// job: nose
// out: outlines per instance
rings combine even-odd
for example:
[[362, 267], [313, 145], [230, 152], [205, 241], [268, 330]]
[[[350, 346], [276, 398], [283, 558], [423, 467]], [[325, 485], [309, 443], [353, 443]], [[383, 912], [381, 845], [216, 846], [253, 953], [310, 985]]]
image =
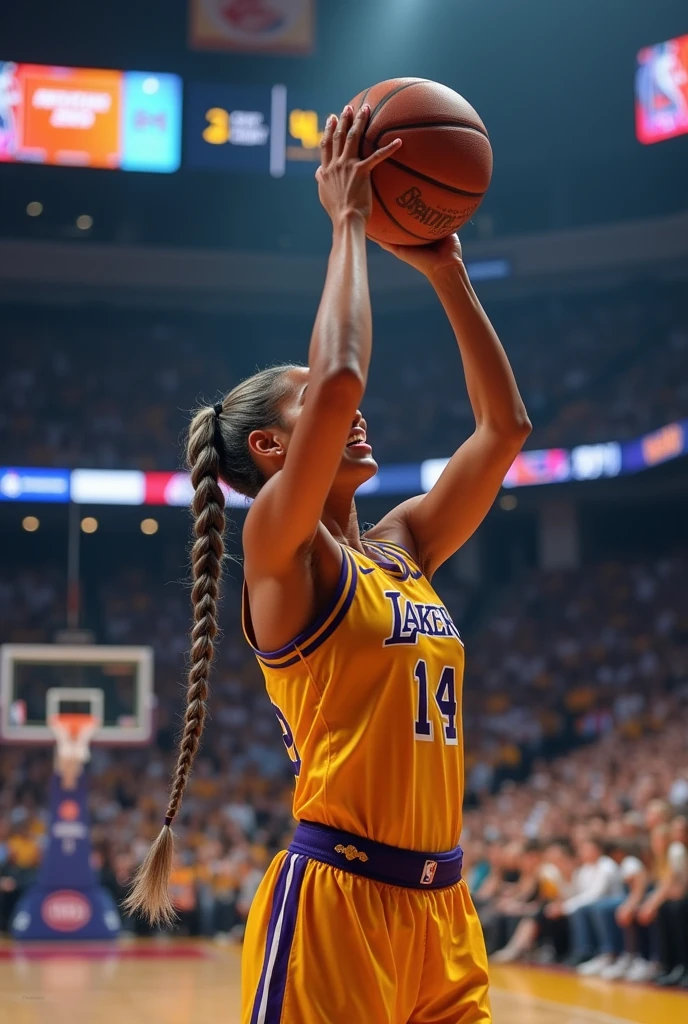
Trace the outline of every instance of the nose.
[[365, 431], [367, 428], [367, 424], [361, 413], [360, 409], [357, 409], [352, 422], [352, 427], [359, 427]]

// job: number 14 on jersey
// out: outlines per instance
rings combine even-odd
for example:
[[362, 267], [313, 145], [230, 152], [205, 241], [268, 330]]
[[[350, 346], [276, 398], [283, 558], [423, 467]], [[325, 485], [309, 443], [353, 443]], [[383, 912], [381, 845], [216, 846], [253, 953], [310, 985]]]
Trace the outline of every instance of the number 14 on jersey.
[[[443, 719], [442, 733], [446, 745], [458, 745], [457, 720], [457, 706], [455, 680], [455, 670], [453, 666], [445, 666], [441, 673], [438, 685], [432, 692], [432, 697]], [[427, 663], [422, 659], [417, 662], [414, 671], [414, 675], [418, 688], [417, 713], [414, 729], [416, 740], [432, 742], [434, 738], [434, 726], [429, 716], [429, 705], [431, 685], [428, 679]]]

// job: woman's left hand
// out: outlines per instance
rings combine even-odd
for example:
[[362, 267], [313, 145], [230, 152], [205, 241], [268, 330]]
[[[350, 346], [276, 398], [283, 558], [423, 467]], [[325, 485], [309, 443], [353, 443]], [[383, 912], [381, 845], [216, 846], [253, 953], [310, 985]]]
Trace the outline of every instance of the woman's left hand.
[[441, 269], [448, 266], [457, 266], [462, 264], [462, 248], [458, 235], [454, 234], [427, 245], [411, 246], [397, 245], [381, 242], [377, 242], [381, 247], [418, 270], [430, 279]]
[[655, 919], [657, 915], [657, 908], [651, 900], [646, 900], [639, 909], [636, 916], [638, 922], [642, 925], [646, 926], [652, 923]]

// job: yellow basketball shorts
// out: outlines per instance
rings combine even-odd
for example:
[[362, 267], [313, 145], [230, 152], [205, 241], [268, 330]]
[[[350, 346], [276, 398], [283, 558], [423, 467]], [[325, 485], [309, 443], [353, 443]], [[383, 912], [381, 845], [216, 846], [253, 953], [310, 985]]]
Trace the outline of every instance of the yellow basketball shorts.
[[[242, 970], [242, 1024], [487, 1024], [492, 1021], [488, 995], [487, 960], [481, 926], [464, 880], [444, 886], [449, 856], [399, 850], [320, 826], [308, 826], [307, 844], [297, 842], [274, 859], [256, 895], [247, 921]], [[319, 851], [311, 848], [317, 831]], [[382, 877], [395, 878], [396, 884], [378, 880]], [[294, 839], [305, 831], [301, 824]], [[328, 843], [331, 854], [322, 853]], [[299, 851], [310, 847], [310, 855]]]

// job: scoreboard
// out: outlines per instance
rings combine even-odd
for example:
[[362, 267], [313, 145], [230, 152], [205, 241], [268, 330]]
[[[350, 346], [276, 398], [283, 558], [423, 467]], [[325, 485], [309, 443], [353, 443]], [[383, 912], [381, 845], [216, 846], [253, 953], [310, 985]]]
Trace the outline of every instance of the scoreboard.
[[187, 125], [186, 142], [187, 165], [192, 168], [235, 171], [268, 172], [270, 168], [272, 104], [271, 88], [258, 86], [192, 84], [187, 91], [186, 120]]
[[[182, 82], [178, 75], [0, 62], [0, 163], [37, 163], [141, 171], [174, 172], [181, 166], [182, 132]], [[328, 111], [317, 107], [308, 91], [288, 88], [284, 85], [251, 85], [191, 82], [186, 88], [184, 119], [184, 165], [192, 169], [268, 174], [278, 178], [286, 175], [312, 175], [319, 162], [319, 145]]]
[[182, 118], [182, 79], [176, 74], [52, 66], [0, 61], [0, 163], [31, 163], [170, 173], [182, 166], [182, 134], [184, 145], [184, 166], [191, 169], [283, 176], [312, 176], [320, 161], [319, 147], [328, 111], [307, 89], [280, 84], [264, 85], [193, 82], [184, 85], [184, 109]]
[[221, 84], [193, 83], [188, 87], [185, 134], [187, 165], [193, 169], [225, 170], [264, 173], [277, 177], [294, 174], [313, 174], [319, 162], [319, 149], [326, 113], [314, 107], [312, 97], [299, 90], [292, 90], [281, 84], [270, 86], [245, 86]]

